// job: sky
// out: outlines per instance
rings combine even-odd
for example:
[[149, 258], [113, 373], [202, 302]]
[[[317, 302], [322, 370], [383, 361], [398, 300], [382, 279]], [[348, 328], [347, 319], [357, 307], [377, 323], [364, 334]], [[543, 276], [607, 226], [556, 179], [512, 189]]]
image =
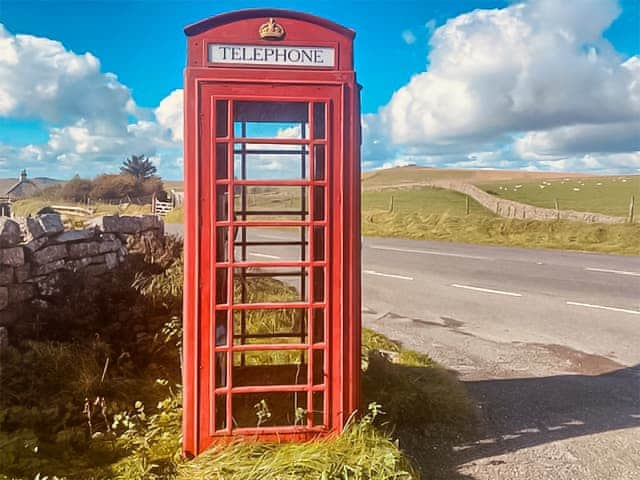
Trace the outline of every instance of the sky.
[[89, 177], [106, 172], [117, 172], [124, 159], [135, 153], [149, 156], [165, 179], [182, 178], [182, 76], [185, 60], [184, 26], [213, 15], [241, 8], [272, 7], [298, 10], [322, 16], [355, 30], [355, 67], [362, 89], [363, 167], [367, 170], [412, 164], [450, 168], [485, 168], [602, 173], [640, 173], [640, 3], [636, 0], [502, 0], [290, 1], [268, 2], [258, 1], [60, 1], [0, 0], [0, 177], [15, 177], [23, 167], [33, 176], [69, 178], [76, 174]]

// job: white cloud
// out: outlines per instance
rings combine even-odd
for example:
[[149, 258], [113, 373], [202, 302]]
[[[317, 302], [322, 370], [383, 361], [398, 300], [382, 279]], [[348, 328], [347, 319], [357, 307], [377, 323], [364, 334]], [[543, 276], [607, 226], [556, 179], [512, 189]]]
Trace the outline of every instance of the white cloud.
[[[138, 108], [128, 87], [119, 82], [114, 74], [101, 72], [99, 60], [90, 53], [77, 54], [66, 49], [61, 43], [54, 40], [28, 35], [13, 35], [0, 24], [0, 117], [43, 120], [48, 127], [50, 137], [44, 144], [22, 146], [0, 145], [0, 166], [3, 174], [15, 174], [18, 168], [28, 168], [35, 174], [55, 176], [64, 174], [59, 171], [89, 175], [105, 171], [118, 171], [121, 162], [131, 154], [149, 155], [160, 168], [161, 173], [173, 177], [182, 176], [181, 169], [174, 159], [181, 153], [182, 129], [182, 90], [176, 90], [163, 99], [155, 111]], [[162, 162], [165, 157], [170, 161]]]
[[386, 132], [391, 150], [418, 148], [424, 154], [438, 154], [448, 158], [451, 150], [496, 150], [486, 146], [518, 137], [511, 155], [528, 154], [528, 162], [535, 161], [534, 155], [549, 152], [567, 157], [582, 158], [587, 154], [598, 154], [599, 163], [606, 170], [609, 157], [613, 169], [622, 165], [606, 155], [613, 153], [632, 153], [638, 150], [638, 119], [640, 115], [640, 57], [636, 56], [624, 61], [602, 34], [620, 12], [616, 0], [531, 0], [501, 9], [478, 10], [453, 18], [434, 32], [431, 38], [428, 70], [418, 74], [393, 94], [390, 102], [376, 115], [377, 119], [366, 118], [367, 122]]
[[415, 43], [417, 39], [413, 32], [412, 31], [407, 29], [403, 31], [401, 35], [403, 39], [406, 44], [411, 45]]
[[183, 140], [183, 89], [176, 89], [163, 99], [155, 110], [155, 115], [159, 124], [171, 131], [171, 136], [174, 141], [179, 142]]
[[128, 115], [135, 113], [136, 107], [128, 88], [119, 82], [114, 74], [100, 72], [100, 61], [89, 52], [79, 55], [67, 50], [60, 42], [30, 35], [12, 35], [0, 24], [0, 111], [0, 116], [42, 119], [49, 122], [66, 123], [82, 118], [92, 129], [105, 133], [122, 132], [126, 127]]
[[427, 32], [430, 36], [435, 30], [437, 25], [437, 23], [435, 19], [431, 19], [425, 23], [425, 27], [427, 31]]

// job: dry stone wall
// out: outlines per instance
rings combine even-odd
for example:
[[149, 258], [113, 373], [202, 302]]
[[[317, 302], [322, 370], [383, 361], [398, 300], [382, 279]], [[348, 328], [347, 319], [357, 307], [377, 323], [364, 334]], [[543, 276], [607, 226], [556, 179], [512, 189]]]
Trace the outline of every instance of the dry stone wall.
[[540, 207], [500, 198], [490, 194], [471, 184], [443, 182], [436, 186], [438, 186], [463, 193], [469, 196], [484, 206], [498, 215], [507, 218], [546, 220], [564, 220], [577, 221], [591, 223], [624, 223], [627, 219], [623, 217], [616, 217], [598, 213], [567, 210], [558, 210]]
[[16, 218], [0, 217], [0, 330], [10, 326], [15, 322], [21, 308], [28, 302], [45, 302], [60, 292], [59, 287], [63, 272], [76, 272], [97, 278], [117, 268], [127, 255], [132, 252], [145, 253], [164, 241], [164, 226], [159, 218], [151, 215], [143, 216], [105, 216], [97, 219], [87, 228], [76, 230], [66, 230], [60, 216], [56, 214], [43, 214], [34, 217]]

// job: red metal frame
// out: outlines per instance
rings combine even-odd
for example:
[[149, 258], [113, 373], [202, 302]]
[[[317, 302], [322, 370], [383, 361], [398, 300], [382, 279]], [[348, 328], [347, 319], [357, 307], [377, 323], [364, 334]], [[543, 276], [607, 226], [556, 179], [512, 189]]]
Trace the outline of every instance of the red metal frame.
[[[280, 10], [250, 10], [221, 15], [188, 27], [188, 56], [185, 78], [185, 257], [183, 382], [184, 386], [183, 449], [187, 456], [196, 455], [215, 441], [225, 441], [237, 435], [276, 441], [305, 440], [340, 430], [359, 405], [360, 379], [360, 124], [359, 93], [352, 62], [353, 32], [326, 20], [300, 13]], [[257, 36], [258, 27], [271, 17], [285, 26], [286, 36], [278, 45], [330, 45], [336, 47], [336, 67], [320, 69], [243, 66], [212, 66], [207, 61], [207, 43], [254, 44], [268, 43]], [[234, 104], [238, 101], [298, 102], [307, 104], [309, 137], [298, 139], [234, 138]], [[270, 392], [306, 393], [306, 409], [314, 405], [314, 394], [323, 394], [322, 426], [316, 424], [311, 410], [303, 424], [284, 426], [234, 427], [232, 420], [234, 396]], [[234, 152], [236, 144], [308, 145], [301, 159], [308, 160], [308, 175], [300, 179], [275, 180], [234, 178]], [[306, 383], [291, 385], [234, 385], [234, 353], [240, 352], [243, 364], [245, 354], [257, 351], [306, 351]], [[234, 303], [234, 277], [241, 268], [272, 268], [300, 268], [302, 281], [307, 287], [303, 301], [275, 303]], [[235, 261], [236, 230], [248, 227], [303, 227], [301, 250], [312, 256], [295, 261]], [[245, 219], [234, 218], [236, 187], [268, 186], [304, 187], [301, 219], [271, 220], [246, 219], [247, 209], [242, 207]], [[234, 334], [234, 312], [251, 312], [258, 309], [293, 309], [305, 312], [307, 319], [301, 318], [301, 341], [296, 343], [236, 344], [247, 338], [243, 323], [241, 335]], [[324, 104], [325, 134], [323, 139], [314, 138], [314, 104]], [[324, 178], [313, 178], [315, 145], [324, 145]], [[216, 178], [217, 144], [226, 144], [226, 179]], [[219, 345], [216, 327], [217, 311], [226, 313], [226, 344]], [[314, 259], [314, 227], [322, 227], [324, 247], [321, 259]], [[317, 300], [313, 288], [316, 267], [324, 270], [323, 299]], [[314, 313], [321, 309], [324, 326], [323, 340], [314, 343]], [[315, 383], [313, 365], [317, 351], [323, 351], [323, 383]], [[217, 187], [226, 188], [226, 219], [218, 220]], [[226, 229], [226, 258], [217, 258], [217, 230]], [[323, 187], [324, 203], [321, 218], [314, 220], [316, 188]], [[224, 383], [216, 386], [218, 360], [226, 357]], [[225, 420], [221, 429], [216, 406], [218, 396], [224, 400]], [[225, 279], [226, 299], [218, 304], [217, 279]], [[215, 101], [227, 101], [226, 118], [218, 120]], [[227, 136], [216, 137], [216, 123], [226, 122]]]

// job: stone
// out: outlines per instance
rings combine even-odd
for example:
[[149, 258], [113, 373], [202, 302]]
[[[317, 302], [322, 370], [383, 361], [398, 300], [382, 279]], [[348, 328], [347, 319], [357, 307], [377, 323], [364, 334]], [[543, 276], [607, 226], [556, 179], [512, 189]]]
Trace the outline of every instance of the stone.
[[14, 247], [12, 248], [8, 248], [0, 249], [0, 265], [10, 266], [14, 267], [18, 267], [24, 265], [25, 261], [24, 249], [21, 247]]
[[69, 245], [69, 256], [72, 258], [79, 258], [86, 257], [95, 256], [100, 254], [100, 243], [96, 241], [90, 242], [73, 244]]
[[90, 265], [86, 267], [84, 271], [89, 275], [94, 276], [99, 276], [104, 274], [108, 272], [108, 268], [106, 264], [97, 264], [95, 265]]
[[58, 295], [61, 293], [61, 278], [58, 272], [56, 274], [39, 277], [35, 279], [35, 284], [37, 288], [40, 295], [46, 297], [50, 297]]
[[12, 247], [18, 244], [21, 240], [21, 234], [20, 225], [13, 220], [7, 217], [0, 217], [0, 247]]
[[0, 287], [0, 310], [4, 310], [9, 304], [9, 288], [7, 287]]
[[0, 285], [4, 285], [3, 286], [8, 284], [13, 283], [14, 277], [14, 268], [6, 266], [0, 266]]
[[37, 239], [34, 239], [26, 243], [24, 246], [29, 252], [34, 252], [41, 249], [42, 248], [48, 243], [48, 237], [44, 236]]
[[14, 284], [8, 286], [8, 295], [10, 304], [18, 304], [34, 298], [35, 294], [35, 290], [33, 285], [29, 283], [25, 283], [23, 284]]
[[122, 242], [118, 239], [111, 241], [105, 241], [100, 243], [99, 246], [99, 251], [101, 254], [104, 253], [117, 252], [122, 246]]
[[119, 240], [118, 236], [116, 234], [112, 233], [104, 233], [101, 235], [101, 239], [105, 242], [109, 242], [112, 241]]
[[31, 269], [29, 264], [26, 264], [15, 268], [14, 271], [15, 283], [23, 283], [28, 280], [31, 276]]
[[37, 264], [43, 265], [61, 259], [66, 258], [68, 255], [67, 245], [61, 244], [59, 245], [54, 245], [48, 246], [36, 252], [32, 256], [32, 261]]
[[9, 309], [0, 311], [0, 326], [9, 327], [15, 324], [17, 320], [18, 316], [16, 311]]
[[75, 260], [68, 261], [69, 269], [76, 272], [82, 270], [92, 263], [90, 259], [94, 257], [84, 257], [86, 258], [82, 258]]
[[127, 234], [135, 234], [139, 233], [143, 231], [142, 221], [142, 217], [127, 216], [119, 217], [119, 232]]
[[109, 270], [111, 270], [117, 267], [119, 263], [118, 254], [114, 252], [112, 252], [105, 255], [104, 256], [104, 260], [106, 265]]
[[49, 214], [43, 214], [36, 217], [38, 220], [43, 230], [44, 235], [51, 236], [55, 235], [64, 231], [64, 226], [61, 218], [59, 214], [55, 213]]
[[75, 242], [91, 240], [96, 236], [96, 228], [86, 228], [88, 229], [74, 230], [67, 231], [58, 235], [54, 237], [54, 240], [59, 243]]
[[97, 220], [97, 224], [103, 232], [112, 233], [119, 233], [120, 225], [119, 216], [115, 215], [116, 216], [104, 216], [98, 219]]
[[32, 275], [36, 276], [47, 275], [56, 271], [62, 270], [66, 268], [66, 263], [65, 259], [59, 259], [52, 262], [42, 265], [33, 265]]
[[44, 229], [42, 225], [39, 221], [39, 219], [29, 216], [30, 217], [23, 218], [19, 221], [25, 241], [28, 242], [36, 240], [40, 238], [45, 234]]
[[7, 328], [5, 326], [1, 326], [0, 329], [0, 351], [4, 350], [5, 349], [9, 346], [9, 337]]
[[152, 230], [161, 230], [163, 226], [162, 220], [158, 217], [154, 215], [145, 215], [141, 217], [141, 231]]

